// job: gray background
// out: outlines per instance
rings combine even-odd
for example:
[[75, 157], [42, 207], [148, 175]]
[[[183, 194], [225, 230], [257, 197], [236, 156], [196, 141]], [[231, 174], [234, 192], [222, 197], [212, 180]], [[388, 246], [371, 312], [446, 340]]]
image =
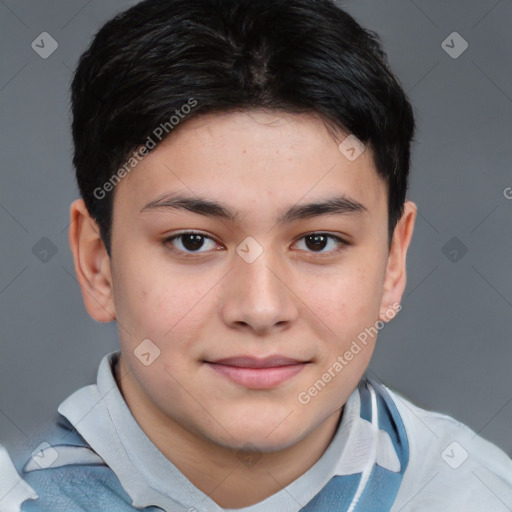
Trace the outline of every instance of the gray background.
[[[363, 25], [380, 33], [392, 66], [414, 105], [418, 127], [414, 148], [410, 198], [418, 204], [419, 215], [408, 260], [408, 282], [400, 315], [382, 331], [370, 370], [382, 381], [399, 390], [422, 407], [450, 414], [512, 454], [512, 202], [503, 193], [512, 185], [511, 156], [512, 111], [511, 0], [399, 0], [354, 0], [341, 3]], [[115, 324], [100, 324], [90, 319], [83, 305], [68, 244], [69, 203], [78, 196], [72, 168], [68, 87], [76, 61], [95, 31], [113, 15], [136, 2], [125, 0], [51, 0], [0, 0], [1, 77], [0, 90], [2, 148], [0, 204], [1, 254], [0, 277], [0, 440], [8, 447], [34, 432], [42, 422], [51, 418], [59, 403], [77, 388], [95, 381], [96, 369], [103, 355], [118, 348]], [[443, 48], [441, 43], [455, 30], [470, 44], [467, 50], [454, 60]], [[60, 45], [51, 56], [44, 60], [30, 46], [46, 30]], [[461, 47], [457, 40], [447, 42], [457, 50]]]

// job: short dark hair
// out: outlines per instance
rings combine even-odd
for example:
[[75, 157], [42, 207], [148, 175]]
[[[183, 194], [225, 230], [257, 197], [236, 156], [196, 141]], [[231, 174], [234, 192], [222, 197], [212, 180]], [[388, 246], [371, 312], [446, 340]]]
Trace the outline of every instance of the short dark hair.
[[[355, 19], [330, 0], [145, 0], [114, 17], [99, 30], [79, 61], [71, 86], [73, 119], [74, 163], [79, 190], [89, 212], [99, 225], [101, 237], [110, 256], [113, 187], [103, 187], [135, 149], [146, 143], [158, 125], [169, 126], [170, 117], [193, 99], [195, 107], [188, 110], [185, 121], [200, 114], [255, 109], [278, 110], [293, 113], [318, 113], [327, 125], [352, 134], [371, 149], [379, 176], [387, 183], [390, 243], [397, 222], [403, 213], [410, 163], [410, 144], [413, 139], [415, 124], [412, 108], [399, 82], [390, 69], [377, 34], [360, 26]], [[104, 197], [98, 198], [100, 188]]]

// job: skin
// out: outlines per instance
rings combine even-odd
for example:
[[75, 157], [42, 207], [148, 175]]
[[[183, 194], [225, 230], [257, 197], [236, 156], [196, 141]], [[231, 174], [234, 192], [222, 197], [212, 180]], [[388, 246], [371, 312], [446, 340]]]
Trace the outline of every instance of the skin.
[[[70, 243], [85, 305], [92, 318], [100, 322], [118, 321], [121, 357], [115, 372], [119, 387], [135, 419], [158, 449], [195, 485], [223, 508], [240, 508], [261, 501], [297, 479], [321, 457], [335, 433], [345, 403], [366, 370], [377, 338], [373, 338], [308, 404], [299, 403], [298, 394], [308, 390], [350, 346], [360, 333], [380, 319], [387, 321], [393, 304], [399, 304], [406, 284], [406, 254], [414, 227], [416, 204], [408, 201], [388, 247], [387, 186], [377, 174], [370, 147], [352, 162], [337, 147], [347, 134], [331, 137], [321, 119], [313, 115], [252, 111], [201, 116], [183, 123], [114, 188], [112, 259], [107, 254], [97, 227], [80, 198], [71, 204]], [[308, 362], [297, 375], [269, 389], [250, 389], [215, 372], [206, 361], [241, 355], [260, 357], [277, 354]], [[171, 208], [141, 209], [171, 191], [216, 201], [239, 213], [236, 222]], [[364, 205], [365, 211], [317, 216], [284, 224], [276, 221], [290, 206], [326, 200], [336, 196], [346, 196]], [[160, 356], [146, 367], [133, 352], [148, 337], [160, 349]], [[241, 258], [235, 249], [250, 235], [264, 251], [252, 264]], [[165, 242], [165, 238], [191, 229], [207, 236], [195, 254], [183, 238]], [[346, 245], [329, 238], [323, 245], [307, 245], [305, 236], [320, 232], [340, 236]], [[244, 464], [241, 456], [252, 452], [256, 463]]]

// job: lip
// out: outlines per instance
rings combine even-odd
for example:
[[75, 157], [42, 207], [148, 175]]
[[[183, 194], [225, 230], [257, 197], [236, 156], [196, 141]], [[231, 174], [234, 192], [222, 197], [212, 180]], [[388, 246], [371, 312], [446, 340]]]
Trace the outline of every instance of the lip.
[[308, 362], [280, 355], [274, 355], [261, 358], [250, 356], [238, 356], [220, 359], [212, 361], [210, 362], [214, 364], [220, 364], [228, 366], [248, 368], [258, 368], [256, 369], [268, 368], [298, 364]]
[[277, 386], [293, 377], [302, 371], [309, 361], [302, 361], [282, 356], [271, 356], [264, 358], [256, 358], [248, 356], [240, 356], [206, 362], [215, 372], [242, 386], [253, 389], [269, 389]]

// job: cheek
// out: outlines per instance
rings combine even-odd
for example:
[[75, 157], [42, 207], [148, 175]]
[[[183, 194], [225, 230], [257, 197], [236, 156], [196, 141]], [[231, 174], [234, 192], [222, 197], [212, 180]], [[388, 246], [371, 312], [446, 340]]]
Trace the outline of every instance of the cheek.
[[381, 268], [358, 265], [354, 268], [340, 271], [339, 274], [331, 276], [322, 286], [310, 287], [305, 292], [308, 298], [308, 304], [328, 325], [332, 324], [334, 332], [342, 335], [346, 335], [357, 329], [365, 326], [369, 323], [373, 323], [378, 317], [381, 292]]
[[180, 313], [176, 310], [177, 305], [171, 302], [173, 295], [169, 290], [173, 288], [172, 283], [166, 283], [165, 279], [160, 278], [159, 273], [154, 266], [138, 264], [133, 259], [122, 263], [113, 275], [114, 287], [114, 297], [117, 320], [121, 328], [120, 333], [123, 338], [127, 336], [132, 338], [132, 344], [145, 338], [156, 339], [172, 327], [172, 315]]
[[117, 321], [124, 329], [120, 329], [120, 336], [133, 347], [148, 337], [160, 347], [177, 352], [185, 347], [196, 329], [199, 317], [206, 314], [204, 309], [208, 307], [208, 291], [212, 284], [203, 279], [199, 279], [193, 275], [176, 272], [169, 274], [169, 269], [159, 267], [155, 264], [140, 265], [128, 260], [122, 272], [115, 276], [115, 300]]
[[325, 394], [323, 400], [338, 403], [342, 392], [347, 389], [352, 389], [366, 369], [374, 348], [376, 337], [374, 328], [380, 311], [381, 281], [381, 270], [379, 265], [366, 265], [360, 264], [329, 279], [328, 284], [311, 293], [311, 300], [315, 305], [314, 312], [321, 322], [315, 319], [315, 323], [327, 325], [329, 329], [318, 353], [318, 366], [316, 378], [323, 380], [332, 378], [326, 372], [334, 373], [333, 384]]

